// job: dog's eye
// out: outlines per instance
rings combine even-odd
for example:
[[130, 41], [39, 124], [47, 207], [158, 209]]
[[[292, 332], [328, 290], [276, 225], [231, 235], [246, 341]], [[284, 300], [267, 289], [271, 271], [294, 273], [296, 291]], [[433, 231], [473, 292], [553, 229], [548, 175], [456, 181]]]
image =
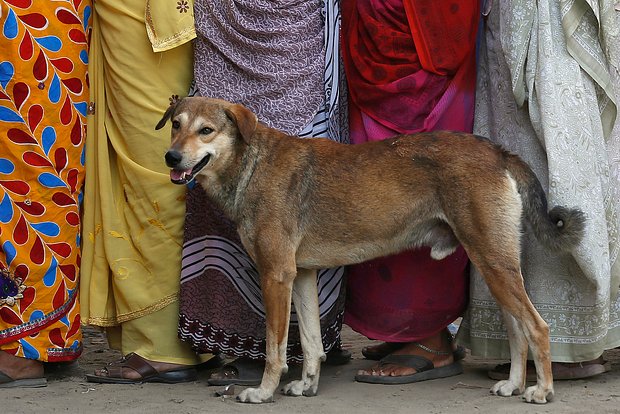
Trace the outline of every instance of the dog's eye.
[[205, 127], [200, 130], [200, 134], [207, 135], [213, 132], [213, 130], [211, 128]]
[[172, 121], [172, 128], [175, 129], [181, 128], [180, 127], [180, 122], [176, 120]]

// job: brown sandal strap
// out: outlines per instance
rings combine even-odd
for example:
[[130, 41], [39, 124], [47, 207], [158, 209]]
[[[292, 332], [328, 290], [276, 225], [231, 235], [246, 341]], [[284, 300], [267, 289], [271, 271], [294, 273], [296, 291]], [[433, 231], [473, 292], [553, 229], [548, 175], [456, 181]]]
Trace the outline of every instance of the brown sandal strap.
[[160, 373], [152, 367], [146, 360], [137, 354], [133, 353], [128, 354], [119, 361], [113, 362], [104, 367], [109, 377], [114, 378], [125, 378], [123, 374], [123, 369], [126, 368], [130, 369], [136, 372], [144, 379], [158, 375]]

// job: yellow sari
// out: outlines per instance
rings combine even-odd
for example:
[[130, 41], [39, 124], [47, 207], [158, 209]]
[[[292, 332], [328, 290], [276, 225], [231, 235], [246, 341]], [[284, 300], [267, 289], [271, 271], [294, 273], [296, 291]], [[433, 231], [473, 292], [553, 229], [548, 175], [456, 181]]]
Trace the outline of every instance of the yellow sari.
[[199, 362], [189, 347], [177, 340], [178, 300], [181, 248], [185, 207], [185, 188], [172, 185], [163, 157], [169, 142], [169, 134], [166, 130], [155, 131], [154, 127], [167, 107], [171, 95], [187, 95], [192, 77], [192, 49], [189, 41], [194, 37], [192, 4], [186, 1], [174, 2], [163, 0], [97, 0], [95, 7], [90, 63], [91, 83], [95, 112], [89, 118], [86, 151], [87, 176], [84, 203], [84, 228], [83, 267], [80, 296], [83, 304], [82, 319], [84, 323], [106, 328], [110, 345], [125, 354], [134, 352], [147, 359], [170, 363], [193, 364]]

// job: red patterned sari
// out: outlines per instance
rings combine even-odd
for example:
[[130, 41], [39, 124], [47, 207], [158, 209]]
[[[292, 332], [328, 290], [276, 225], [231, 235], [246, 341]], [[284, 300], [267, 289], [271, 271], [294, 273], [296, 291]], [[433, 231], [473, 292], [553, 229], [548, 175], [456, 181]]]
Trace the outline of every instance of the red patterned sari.
[[[351, 140], [353, 144], [384, 139], [402, 133], [411, 133], [443, 129], [471, 132], [473, 123], [475, 80], [475, 46], [479, 15], [478, 0], [456, 1], [408, 0], [344, 0], [342, 32], [343, 54], [350, 96], [349, 104]], [[462, 249], [441, 261], [432, 260], [428, 249], [421, 249], [390, 257], [378, 259], [349, 268], [345, 323], [370, 338], [393, 342], [409, 342], [429, 337], [443, 329], [464, 311], [468, 298], [467, 257]]]
[[73, 0], [67, 1], [1, 0], [0, 5], [0, 305], [0, 349], [13, 355], [43, 361], [64, 361], [78, 358], [82, 348], [77, 290], [80, 256], [80, 205], [84, 172], [83, 157], [86, 112], [88, 107], [87, 62], [87, 42], [91, 11], [90, 1]]

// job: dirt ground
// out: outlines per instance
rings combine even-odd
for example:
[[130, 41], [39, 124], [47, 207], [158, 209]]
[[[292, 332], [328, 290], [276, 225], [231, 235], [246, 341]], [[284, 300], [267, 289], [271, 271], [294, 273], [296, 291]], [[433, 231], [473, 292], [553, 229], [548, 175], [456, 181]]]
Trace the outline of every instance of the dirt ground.
[[[455, 377], [413, 384], [385, 386], [357, 383], [353, 380], [356, 370], [372, 363], [361, 356], [361, 348], [371, 342], [355, 333], [345, 326], [343, 333], [344, 346], [353, 352], [353, 360], [347, 365], [338, 367], [323, 366], [318, 397], [287, 397], [277, 393], [274, 404], [248, 405], [236, 402], [234, 396], [218, 397], [214, 394], [223, 388], [207, 386], [208, 371], [201, 372], [199, 380], [191, 383], [172, 385], [159, 384], [119, 385], [92, 384], [85, 381], [84, 375], [120, 356], [117, 352], [109, 350], [104, 335], [89, 328], [85, 329], [84, 352], [78, 363], [48, 369], [49, 384], [46, 388], [32, 389], [0, 389], [0, 414], [25, 413], [147, 413], [151, 414], [168, 413], [182, 414], [191, 413], [330, 413], [381, 414], [404, 413], [581, 413], [620, 413], [620, 350], [607, 351], [604, 356], [612, 363], [612, 371], [587, 380], [557, 381], [555, 385], [556, 399], [547, 405], [530, 405], [517, 396], [507, 398], [490, 395], [488, 390], [493, 384], [485, 372], [499, 361], [482, 361], [468, 355], [464, 362], [465, 373]], [[235, 395], [244, 387], [236, 386]]]

